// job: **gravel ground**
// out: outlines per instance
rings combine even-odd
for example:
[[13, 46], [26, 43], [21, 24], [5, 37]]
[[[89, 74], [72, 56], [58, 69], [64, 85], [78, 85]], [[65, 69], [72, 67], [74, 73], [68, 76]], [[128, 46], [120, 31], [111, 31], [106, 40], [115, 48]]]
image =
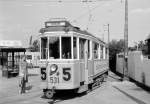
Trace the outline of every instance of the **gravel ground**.
[[[90, 92], [86, 94], [74, 94], [70, 92], [61, 92], [57, 94], [56, 93], [55, 99], [47, 99], [43, 97], [43, 95], [42, 91], [39, 86], [40, 84], [40, 82], [39, 69], [30, 69], [29, 72], [30, 73], [29, 82], [27, 86], [28, 88], [28, 92], [24, 94], [19, 94], [18, 80], [19, 78], [18, 77], [12, 78], [6, 79], [8, 78], [3, 77], [2, 78], [0, 74], [0, 104], [54, 104], [52, 103], [61, 104], [150, 104], [150, 93], [145, 91], [139, 87], [135, 85], [135, 84], [128, 81], [124, 81], [120, 82], [121, 78], [110, 72], [106, 82], [104, 82], [101, 86]], [[1, 71], [0, 73], [1, 75]]]

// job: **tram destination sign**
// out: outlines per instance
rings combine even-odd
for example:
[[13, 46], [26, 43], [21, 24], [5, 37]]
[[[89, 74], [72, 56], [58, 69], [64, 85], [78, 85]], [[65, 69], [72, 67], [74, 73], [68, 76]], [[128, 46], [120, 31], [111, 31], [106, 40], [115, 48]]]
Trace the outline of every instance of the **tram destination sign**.
[[46, 22], [46, 27], [57, 26], [65, 26], [67, 24], [64, 22]]

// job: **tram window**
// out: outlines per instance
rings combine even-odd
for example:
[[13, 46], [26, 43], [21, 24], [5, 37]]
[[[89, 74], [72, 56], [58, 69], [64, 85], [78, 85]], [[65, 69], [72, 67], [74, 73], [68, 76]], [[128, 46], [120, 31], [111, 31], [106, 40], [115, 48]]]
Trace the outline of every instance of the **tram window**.
[[103, 54], [103, 59], [106, 59], [106, 47], [104, 47], [103, 52], [104, 56]]
[[106, 60], [108, 58], [107, 53], [108, 55], [108, 50], [109, 49], [105, 48], [105, 58]]
[[41, 59], [47, 59], [48, 54], [47, 45], [47, 37], [43, 37], [42, 39], [41, 37]]
[[75, 37], [73, 37], [73, 52], [74, 56], [73, 54], [75, 60], [76, 58], [77, 60], [77, 38]]
[[94, 50], [93, 48], [94, 54], [94, 59], [98, 59], [98, 44], [97, 43], [93, 43], [94, 47], [93, 46]]
[[101, 54], [100, 58], [103, 59], [103, 48], [102, 44], [100, 50], [101, 53], [100, 56]]
[[84, 44], [85, 46], [85, 41], [87, 40], [83, 39], [80, 38], [79, 41], [79, 57], [80, 59], [84, 59], [85, 53], [84, 55], [85, 48]]
[[62, 39], [62, 58], [65, 59], [71, 59], [71, 37], [64, 37], [60, 38]]
[[88, 39], [88, 59], [90, 59], [90, 41]]
[[52, 59], [56, 59], [60, 58], [60, 54], [58, 53], [60, 53], [59, 49], [60, 51], [59, 46], [59, 37], [49, 37], [49, 58]]

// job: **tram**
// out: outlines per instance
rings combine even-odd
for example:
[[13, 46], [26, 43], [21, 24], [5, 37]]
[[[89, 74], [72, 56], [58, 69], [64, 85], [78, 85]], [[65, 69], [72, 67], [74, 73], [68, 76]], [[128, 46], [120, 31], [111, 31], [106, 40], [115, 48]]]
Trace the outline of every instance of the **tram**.
[[47, 98], [52, 98], [57, 91], [64, 90], [72, 90], [76, 92], [77, 93], [81, 93], [93, 88], [95, 85], [99, 85], [103, 79], [107, 76], [108, 72], [108, 48], [106, 43], [86, 31], [81, 30], [81, 29], [70, 24], [67, 20], [63, 20], [51, 19], [50, 21], [46, 21], [45, 23], [45, 27], [40, 29], [40, 60], [41, 80], [41, 84], [40, 86], [44, 93]]

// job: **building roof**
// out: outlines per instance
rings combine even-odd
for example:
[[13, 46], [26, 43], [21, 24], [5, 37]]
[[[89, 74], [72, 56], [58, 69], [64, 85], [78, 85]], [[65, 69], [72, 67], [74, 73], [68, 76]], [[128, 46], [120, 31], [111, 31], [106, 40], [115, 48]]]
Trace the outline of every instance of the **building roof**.
[[15, 47], [17, 48], [13, 47], [0, 47], [0, 52], [25, 52], [27, 50], [24, 48], [19, 48]]

